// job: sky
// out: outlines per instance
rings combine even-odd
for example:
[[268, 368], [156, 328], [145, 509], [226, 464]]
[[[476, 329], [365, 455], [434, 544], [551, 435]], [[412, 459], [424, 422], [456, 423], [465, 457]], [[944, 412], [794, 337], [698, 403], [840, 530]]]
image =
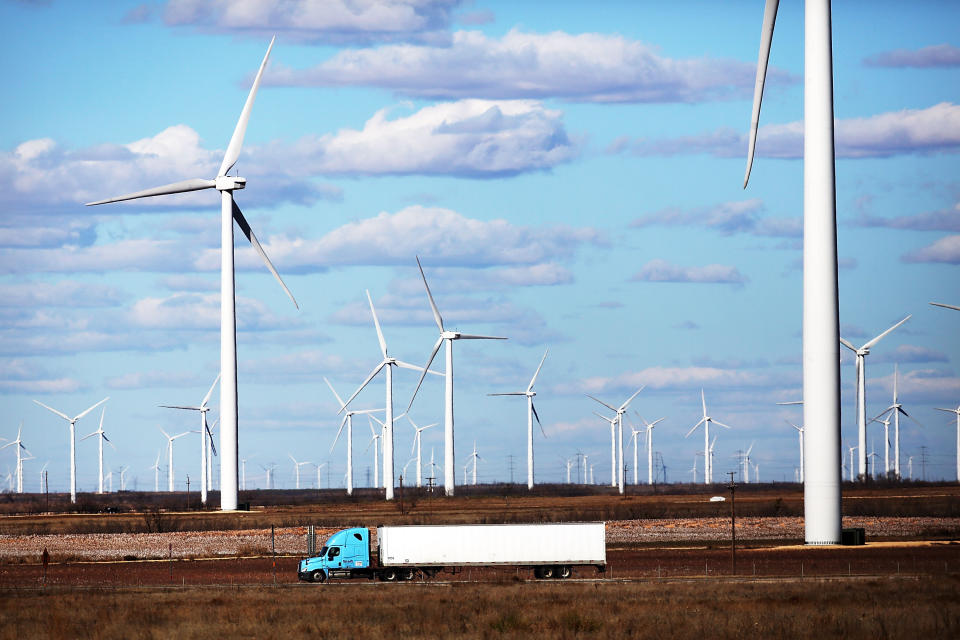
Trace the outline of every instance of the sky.
[[[271, 36], [277, 38], [235, 170], [248, 181], [235, 198], [300, 306], [296, 309], [241, 235], [236, 233], [240, 456], [247, 461], [247, 487], [265, 486], [265, 467], [276, 464], [275, 486], [293, 487], [293, 457], [323, 464], [322, 486], [344, 486], [344, 441], [330, 451], [340, 420], [324, 377], [346, 398], [382, 358], [365, 293], [371, 293], [391, 356], [423, 366], [438, 335], [415, 259], [418, 255], [447, 328], [509, 339], [454, 344], [457, 480], [476, 442], [479, 481], [525, 481], [526, 411], [523, 399], [486, 394], [523, 390], [549, 349], [534, 391], [543, 429], [534, 439], [537, 482], [565, 481], [567, 460], [586, 453], [597, 483], [611, 477], [609, 426], [593, 412], [610, 413], [585, 393], [616, 407], [643, 385], [628, 414], [631, 426], [664, 417], [652, 434], [661, 481], [703, 479], [703, 434], [685, 436], [701, 416], [701, 388], [711, 416], [732, 428], [715, 430], [715, 480], [736, 469], [736, 452], [750, 448], [761, 481], [794, 481], [802, 409], [775, 403], [801, 399], [803, 11], [797, 1], [780, 5], [751, 183], [742, 187], [763, 2], [555, 2], [464, 0], [288, 0], [50, 1], [0, 0], [0, 46], [6, 86], [0, 112], [0, 436], [12, 440], [23, 422], [25, 490], [36, 492], [45, 463], [52, 491], [68, 488], [68, 423], [32, 402], [38, 400], [72, 416], [109, 395], [103, 418], [108, 469], [128, 466], [127, 488], [152, 489], [154, 461], [166, 457], [164, 435], [197, 428], [197, 415], [157, 406], [198, 404], [219, 368], [219, 205], [213, 190], [90, 208], [86, 203], [186, 178], [213, 178]], [[835, 2], [833, 15], [837, 198], [841, 336], [860, 346], [909, 314], [913, 317], [875, 346], [866, 360], [868, 417], [890, 405], [896, 365], [900, 400], [915, 421], [901, 420], [902, 474], [955, 480], [956, 418], [935, 408], [960, 406], [960, 312], [930, 306], [931, 300], [960, 306], [960, 5], [949, 2]], [[841, 372], [843, 446], [856, 445], [853, 354], [844, 350]], [[419, 425], [442, 421], [442, 379], [430, 376], [409, 412]], [[199, 479], [197, 434], [173, 445], [178, 489]], [[366, 420], [355, 423], [355, 484], [368, 486], [373, 456]], [[79, 490], [97, 487], [95, 437], [77, 443]], [[399, 475], [411, 457], [413, 427], [397, 422], [395, 463]], [[418, 377], [403, 369], [394, 376], [395, 411], [405, 410]], [[357, 396], [356, 408], [384, 406], [382, 376]], [[442, 426], [423, 432], [424, 457], [442, 459]], [[883, 468], [883, 427], [873, 422], [867, 442]], [[16, 463], [12, 446], [0, 451], [0, 487]], [[79, 437], [98, 429], [100, 408], [78, 421]], [[632, 481], [633, 451], [626, 428], [625, 456]]]

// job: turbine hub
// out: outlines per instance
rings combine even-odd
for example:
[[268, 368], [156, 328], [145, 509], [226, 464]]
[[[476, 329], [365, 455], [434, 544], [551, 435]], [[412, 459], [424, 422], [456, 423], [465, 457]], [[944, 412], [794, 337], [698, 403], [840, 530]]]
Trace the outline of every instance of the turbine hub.
[[443, 339], [454, 340], [459, 338], [460, 332], [444, 331], [440, 333]]
[[218, 176], [215, 181], [215, 188], [220, 191], [230, 191], [244, 189], [246, 182], [245, 178], [234, 176]]

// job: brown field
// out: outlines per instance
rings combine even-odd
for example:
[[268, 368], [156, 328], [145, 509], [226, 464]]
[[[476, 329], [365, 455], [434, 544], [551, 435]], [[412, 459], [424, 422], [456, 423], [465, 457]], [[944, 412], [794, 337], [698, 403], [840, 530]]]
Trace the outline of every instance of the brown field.
[[[386, 633], [415, 637], [738, 637], [750, 632], [761, 637], [960, 637], [960, 490], [956, 485], [849, 488], [844, 495], [845, 526], [864, 526], [869, 544], [858, 547], [802, 547], [802, 495], [795, 485], [738, 487], [736, 574], [729, 545], [729, 503], [708, 503], [710, 495], [727, 494], [724, 487], [687, 487], [666, 495], [641, 487], [624, 497], [596, 489], [565, 496], [546, 489], [527, 495], [508, 487], [463, 492], [454, 499], [407, 492], [403, 502], [386, 503], [373, 492], [353, 497], [315, 492], [257, 492], [250, 512], [225, 513], [203, 510], [175, 510], [182, 495], [85, 496], [79, 510], [60, 503], [60, 512], [41, 513], [36, 497], [5, 497], [0, 506], [0, 541], [0, 637], [274, 637], [309, 634], [320, 637], [381, 637]], [[296, 582], [296, 561], [305, 551], [305, 524], [317, 525], [319, 534], [347, 525], [544, 521], [607, 520], [608, 573], [580, 568], [570, 581], [533, 581], [526, 569], [475, 569], [399, 585], [362, 581], [309, 585]], [[38, 551], [48, 547], [53, 557], [43, 584]], [[275, 528], [277, 557], [271, 556], [271, 526]], [[95, 513], [110, 503], [121, 513]]]

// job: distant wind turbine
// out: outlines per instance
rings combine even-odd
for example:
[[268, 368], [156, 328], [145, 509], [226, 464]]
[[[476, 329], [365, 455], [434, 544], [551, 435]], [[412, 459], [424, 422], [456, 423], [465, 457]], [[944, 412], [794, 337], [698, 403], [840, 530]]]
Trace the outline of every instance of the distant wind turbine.
[[[330, 448], [331, 453], [337, 443], [345, 425], [347, 426], [346, 444], [347, 452], [346, 491], [347, 495], [352, 495], [353, 491], [353, 466], [352, 462], [353, 454], [353, 415], [366, 414], [379, 411], [383, 411], [383, 409], [366, 409], [364, 410], [347, 410], [342, 420], [334, 441]], [[340, 407], [340, 411], [344, 410], [346, 406], [327, 378], [324, 376], [324, 380], [336, 399]]]
[[[381, 438], [381, 433], [377, 433], [373, 426], [372, 416], [368, 414], [368, 421], [372, 435], [372, 437], [365, 451], [369, 450], [371, 445], [373, 445], [374, 453], [374, 488], [379, 489], [381, 486], [379, 476], [379, 442]], [[385, 423], [380, 423], [381, 427]]]
[[910, 314], [903, 319], [860, 347], [859, 348], [843, 338], [839, 338], [839, 342], [856, 354], [856, 410], [858, 433], [858, 445], [859, 449], [858, 462], [858, 473], [865, 477], [866, 471], [866, 425], [865, 402], [865, 356], [870, 353], [870, 349], [884, 337], [911, 318]]
[[416, 487], [421, 487], [421, 470], [422, 432], [439, 424], [440, 423], [434, 423], [421, 427], [420, 427], [407, 415], [407, 419], [415, 431], [415, 435], [413, 444], [411, 448], [411, 454], [416, 449]]
[[238, 439], [237, 372], [234, 255], [234, 220], [298, 309], [296, 301], [267, 256], [233, 197], [233, 191], [245, 188], [246, 178], [227, 175], [239, 158], [255, 97], [274, 43], [272, 39], [254, 80], [215, 179], [191, 179], [89, 203], [90, 206], [142, 198], [216, 188], [221, 194], [221, 285], [220, 300], [221, 308], [220, 341], [221, 353], [220, 370], [223, 382], [220, 389], [221, 435], [221, 510], [236, 510], [238, 505]]
[[420, 386], [441, 346], [445, 343], [445, 364], [444, 443], [444, 487], [446, 495], [453, 496], [455, 492], [454, 416], [453, 409], [453, 342], [457, 340], [475, 339], [494, 340], [507, 340], [503, 337], [468, 334], [446, 330], [440, 313], [434, 300], [418, 257], [417, 262], [426, 290], [435, 321], [440, 331], [440, 335], [425, 365], [406, 411], [409, 412]]
[[70, 423], [69, 433], [70, 439], [70, 487], [71, 503], [76, 503], [76, 441], [75, 426], [77, 421], [86, 415], [95, 408], [107, 401], [109, 397], [105, 398], [74, 417], [70, 418], [65, 414], [38, 401], [34, 400], [35, 403], [61, 417]]
[[804, 428], [785, 419], [785, 421], [798, 432], [799, 442], [800, 468], [799, 466], [799, 481], [802, 485], [804, 481]]
[[703, 425], [705, 438], [705, 461], [704, 484], [712, 484], [713, 480], [712, 449], [709, 438], [709, 427], [711, 423], [730, 429], [729, 426], [712, 418], [708, 415], [705, 403], [705, 397], [703, 389], [701, 389], [701, 395], [703, 412], [703, 416], [686, 435], [685, 437], [689, 437], [700, 425]]
[[300, 468], [305, 465], [310, 465], [315, 463], [307, 461], [300, 462], [295, 459], [293, 455], [288, 453], [288, 455], [293, 462], [295, 470], [295, 487], [298, 491], [300, 488]]
[[16, 491], [19, 495], [23, 493], [23, 460], [22, 453], [26, 452], [28, 456], [32, 456], [22, 443], [21, 433], [23, 424], [22, 420], [19, 426], [16, 440], [12, 441], [0, 448], [3, 449], [12, 446], [16, 447]]
[[547, 355], [548, 351], [545, 352], [538, 366], [525, 391], [497, 393], [491, 393], [487, 396], [525, 396], [527, 401], [527, 457], [528, 475], [527, 479], [528, 489], [533, 489], [534, 483], [534, 462], [533, 439], [533, 420], [535, 418], [544, 436], [546, 435], [539, 417], [536, 411], [533, 400], [537, 393], [532, 390]]
[[942, 408], [936, 408], [936, 409], [944, 412], [953, 413], [956, 415], [957, 441], [956, 457], [957, 455], [956, 463], [957, 479], [960, 483], [960, 407], [959, 405], [956, 409]]
[[473, 464], [472, 475], [472, 485], [475, 486], [477, 485], [477, 466], [479, 460], [484, 459], [478, 454], [477, 449], [476, 443], [475, 441], [473, 451], [470, 457]]
[[93, 436], [98, 435], [98, 459], [99, 463], [98, 470], [99, 470], [98, 477], [99, 479], [98, 490], [99, 495], [104, 493], [103, 456], [103, 444], [105, 440], [116, 452], [116, 448], [111, 441], [107, 438], [103, 429], [103, 424], [105, 412], [105, 407], [102, 408], [101, 417], [98, 430], [84, 436], [80, 440], [82, 441]]
[[622, 417], [631, 401], [644, 389], [645, 385], [643, 385], [635, 392], [622, 404], [619, 407], [615, 408], [592, 396], [587, 394], [590, 398], [611, 410], [615, 412], [617, 421], [617, 456], [614, 462], [618, 468], [616, 476], [619, 494], [624, 494], [623, 442], [623, 430]]
[[190, 432], [185, 432], [172, 436], [166, 433], [162, 428], [158, 427], [158, 428], [167, 440], [168, 458], [168, 492], [174, 492], [175, 488], [175, 478], [173, 462], [173, 442], [178, 438], [188, 435]]
[[159, 493], [159, 471], [160, 467], [159, 463], [162, 455], [162, 450], [160, 450], [156, 459], [155, 463], [149, 468], [155, 471], [155, 487], [154, 491]]
[[598, 417], [605, 421], [610, 425], [611, 446], [611, 478], [610, 487], [617, 487], [617, 478], [616, 474], [617, 460], [616, 433], [617, 416], [609, 418], [597, 412], [592, 412]]
[[894, 428], [894, 472], [896, 477], [900, 478], [900, 423], [899, 416], [902, 414], [910, 419], [918, 425], [922, 427], [919, 422], [905, 411], [898, 399], [898, 368], [895, 364], [893, 388], [893, 403], [870, 421], [876, 420], [881, 417], [890, 412], [893, 418]]
[[208, 437], [213, 438], [207, 422], [207, 413], [210, 409], [207, 404], [211, 397], [214, 389], [222, 376], [218, 374], [199, 406], [159, 405], [160, 407], [177, 409], [198, 411], [200, 415], [200, 445], [201, 479], [201, 503], [205, 506], [207, 502], [208, 480], [208, 470], [207, 441]]
[[651, 423], [647, 422], [638, 412], [638, 416], [644, 424], [646, 429], [646, 445], [648, 460], [648, 484], [653, 485], [653, 459], [652, 436], [654, 426], [666, 418], [664, 416]]

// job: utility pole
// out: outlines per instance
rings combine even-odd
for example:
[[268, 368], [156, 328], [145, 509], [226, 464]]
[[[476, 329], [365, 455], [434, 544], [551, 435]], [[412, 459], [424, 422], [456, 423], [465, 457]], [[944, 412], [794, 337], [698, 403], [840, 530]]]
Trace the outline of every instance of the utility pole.
[[925, 469], [927, 458], [927, 446], [920, 446], [921, 450], [921, 473], [922, 481], [926, 481]]
[[514, 456], [511, 454], [507, 456], [508, 458], [508, 462], [510, 477], [510, 484], [514, 484]]
[[736, 486], [734, 480], [734, 472], [728, 472], [730, 479], [729, 489], [731, 494], [731, 543], [732, 571], [735, 576], [736, 574], [736, 556], [735, 513], [735, 490]]
[[370, 487], [370, 475], [371, 471], [369, 465], [366, 469], [366, 485]]
[[186, 500], [187, 508], [189, 511], [190, 491], [190, 478], [188, 474], [187, 473], [186, 480]]

